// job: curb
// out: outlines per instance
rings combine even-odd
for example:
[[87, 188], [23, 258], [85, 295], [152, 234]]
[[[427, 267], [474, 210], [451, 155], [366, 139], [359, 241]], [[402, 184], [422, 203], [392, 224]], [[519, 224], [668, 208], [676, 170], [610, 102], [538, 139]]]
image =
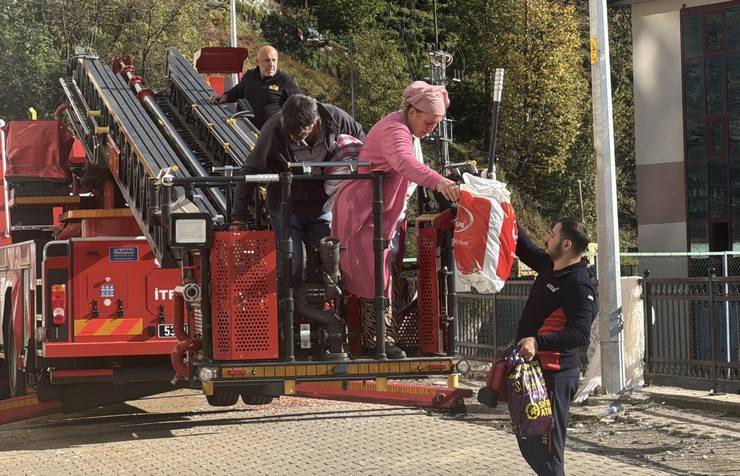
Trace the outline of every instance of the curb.
[[726, 399], [727, 396], [717, 395], [718, 396], [707, 395], [703, 396], [683, 395], [662, 391], [658, 388], [644, 387], [639, 390], [648, 396], [654, 401], [660, 403], [664, 402], [669, 405], [681, 408], [706, 410], [714, 412], [726, 414], [728, 416], [740, 416], [740, 397], [732, 396], [733, 400]]

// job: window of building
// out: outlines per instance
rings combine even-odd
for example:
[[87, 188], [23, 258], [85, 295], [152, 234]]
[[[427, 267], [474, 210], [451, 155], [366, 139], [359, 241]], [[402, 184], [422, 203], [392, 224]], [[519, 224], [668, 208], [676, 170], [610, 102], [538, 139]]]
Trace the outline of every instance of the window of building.
[[707, 251], [740, 250], [740, 0], [682, 10], [682, 39], [685, 159], [686, 165], [688, 238], [691, 251]]

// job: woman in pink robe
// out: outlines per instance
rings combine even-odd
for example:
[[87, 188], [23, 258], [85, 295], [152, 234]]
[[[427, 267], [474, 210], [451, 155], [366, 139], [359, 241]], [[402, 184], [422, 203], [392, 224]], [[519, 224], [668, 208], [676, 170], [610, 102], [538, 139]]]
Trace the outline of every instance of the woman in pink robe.
[[[402, 110], [387, 115], [372, 127], [368, 134], [359, 159], [370, 162], [371, 166], [360, 171], [366, 173], [371, 169], [384, 171], [383, 186], [383, 239], [390, 240], [393, 236], [406, 206], [407, 194], [410, 182], [438, 191], [451, 201], [456, 201], [459, 196], [459, 189], [455, 182], [445, 178], [415, 158], [413, 150], [413, 137], [421, 138], [433, 131], [442, 119], [449, 102], [444, 86], [433, 86], [418, 80], [405, 89]], [[336, 194], [333, 208], [332, 235], [338, 237], [347, 250], [341, 254], [340, 267], [345, 291], [360, 297], [362, 321], [362, 339], [364, 347], [369, 350], [375, 348], [375, 315], [374, 311], [375, 281], [373, 246], [374, 230], [372, 208], [373, 201], [372, 184], [369, 180], [345, 181]], [[405, 353], [395, 345], [395, 322], [387, 306], [386, 311], [386, 353], [389, 358], [405, 358]], [[390, 298], [390, 275], [391, 259], [390, 252], [386, 248], [384, 255], [385, 297]]]

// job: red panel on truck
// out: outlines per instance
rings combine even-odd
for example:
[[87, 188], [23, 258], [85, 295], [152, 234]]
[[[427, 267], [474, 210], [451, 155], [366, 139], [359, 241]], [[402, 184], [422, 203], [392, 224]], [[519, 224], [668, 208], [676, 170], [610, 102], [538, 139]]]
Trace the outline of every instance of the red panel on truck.
[[276, 279], [276, 260], [275, 237], [273, 231], [246, 231], [242, 232], [218, 232], [214, 234], [211, 256], [213, 355], [215, 360], [276, 359], [279, 354]]
[[157, 267], [149, 245], [143, 240], [90, 240], [81, 239], [72, 241], [73, 324], [71, 329], [74, 343], [121, 343], [146, 342], [153, 345], [151, 355], [159, 354], [162, 350], [154, 344], [167, 341], [170, 351], [177, 341], [171, 331], [174, 312], [174, 287], [182, 282], [180, 269], [162, 269]]
[[42, 180], [67, 181], [67, 174], [64, 168], [73, 144], [73, 136], [58, 121], [13, 121], [7, 125], [7, 148], [8, 168], [6, 176], [9, 181], [35, 181]]

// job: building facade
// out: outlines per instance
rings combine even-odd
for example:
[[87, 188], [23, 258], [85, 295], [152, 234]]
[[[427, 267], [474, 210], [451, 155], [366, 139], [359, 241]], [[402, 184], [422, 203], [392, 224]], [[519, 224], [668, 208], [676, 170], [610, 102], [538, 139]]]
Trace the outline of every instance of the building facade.
[[630, 2], [632, 8], [636, 153], [639, 250], [643, 252], [686, 251], [740, 251], [740, 0], [719, 3], [711, 0], [634, 0]]

